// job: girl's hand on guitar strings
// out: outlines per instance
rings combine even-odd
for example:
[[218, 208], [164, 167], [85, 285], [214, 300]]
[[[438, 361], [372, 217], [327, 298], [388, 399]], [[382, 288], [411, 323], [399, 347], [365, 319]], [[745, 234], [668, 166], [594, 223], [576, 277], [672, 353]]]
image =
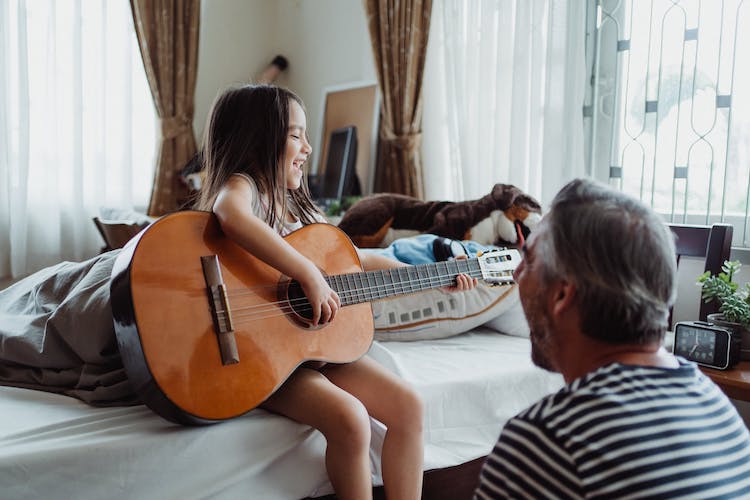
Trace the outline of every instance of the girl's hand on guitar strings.
[[340, 299], [337, 293], [331, 289], [321, 273], [313, 264], [312, 269], [307, 278], [299, 281], [312, 309], [312, 322], [313, 326], [328, 323], [335, 319], [337, 312], [340, 307]]
[[464, 291], [472, 289], [475, 287], [478, 281], [477, 278], [472, 278], [465, 274], [460, 274], [456, 276], [456, 283], [454, 286], [448, 287], [448, 290], [453, 291]]
[[[455, 291], [464, 291], [472, 289], [476, 286], [478, 282], [477, 278], [473, 278], [465, 274], [460, 274], [456, 276], [456, 282], [453, 286], [445, 287], [445, 289], [452, 292]], [[456, 258], [456, 260], [465, 260], [468, 258], [464, 255], [463, 255]]]

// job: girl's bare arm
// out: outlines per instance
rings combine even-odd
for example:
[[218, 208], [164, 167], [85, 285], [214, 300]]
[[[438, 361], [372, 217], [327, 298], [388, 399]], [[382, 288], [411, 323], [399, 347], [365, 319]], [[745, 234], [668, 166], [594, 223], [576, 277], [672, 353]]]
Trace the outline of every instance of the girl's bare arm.
[[313, 323], [332, 321], [340, 305], [338, 295], [330, 288], [315, 264], [293, 247], [264, 221], [253, 214], [253, 192], [245, 180], [238, 178], [231, 178], [220, 192], [213, 207], [213, 211], [216, 215], [225, 234], [253, 255], [276, 269], [283, 274], [299, 281], [313, 309]]

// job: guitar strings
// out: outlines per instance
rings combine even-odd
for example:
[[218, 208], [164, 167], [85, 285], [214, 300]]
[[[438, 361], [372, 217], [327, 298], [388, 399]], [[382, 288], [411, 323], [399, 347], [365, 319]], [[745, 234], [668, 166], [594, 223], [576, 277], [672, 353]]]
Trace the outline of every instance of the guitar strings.
[[[290, 304], [289, 311], [293, 311], [293, 305], [308, 303], [306, 296], [295, 299], [288, 299], [249, 306], [232, 308], [232, 312], [250, 312], [250, 315], [267, 311], [278, 311], [278, 305]], [[365, 293], [375, 290], [379, 292], [393, 288], [394, 292], [396, 289], [395, 285], [383, 284], [376, 284], [375, 286], [371, 286], [339, 292], [339, 297], [345, 306], [348, 299], [361, 297]], [[440, 280], [439, 282], [429, 278], [423, 278], [412, 282], [415, 286], [432, 281], [436, 287], [450, 285], [453, 281], [455, 274], [437, 276]], [[402, 293], [408, 293], [419, 290], [408, 290], [404, 289]], [[309, 311], [311, 307], [300, 308], [301, 311]], [[237, 317], [245, 317], [249, 314], [237, 314]], [[448, 281], [443, 281], [448, 277]]]
[[[281, 316], [285, 316], [310, 312], [312, 308], [306, 298], [280, 301], [242, 308], [238, 308], [243, 313], [237, 313], [234, 308], [231, 313], [233, 323], [240, 323], [264, 319]], [[452, 281], [436, 283], [436, 287], [450, 285]], [[226, 318], [226, 312], [217, 312], [218, 318]], [[293, 307], [294, 302], [298, 304], [303, 303], [302, 307]], [[254, 308], [258, 309], [254, 311], [247, 311]], [[344, 306], [351, 304], [343, 304]]]
[[[278, 289], [279, 284], [266, 284], [262, 285], [257, 285], [250, 287], [246, 287], [227, 290], [227, 293], [234, 297], [239, 297], [245, 295], [255, 295], [257, 290], [261, 290]], [[455, 276], [458, 274], [480, 273], [472, 277], [481, 278], [481, 270], [473, 269], [475, 270], [468, 269], [468, 263], [475, 261], [477, 259], [469, 259], [467, 260], [455, 261], [465, 263], [466, 270], [459, 270], [457, 265], [455, 270], [448, 271], [447, 266], [443, 266], [450, 276]], [[338, 277], [343, 277], [359, 275], [366, 275], [368, 271], [347, 273], [336, 275], [330, 275], [324, 276], [328, 279], [332, 279]], [[379, 270], [377, 271], [369, 271], [369, 273], [388, 272], [393, 270]], [[400, 278], [398, 271], [392, 272]], [[446, 275], [439, 274], [436, 277], [440, 278]], [[440, 263], [435, 263], [435, 268], [437, 268]], [[418, 279], [423, 279], [420, 275]], [[396, 270], [401, 268], [392, 268]]]
[[[306, 297], [301, 297], [296, 299], [289, 299], [242, 307], [233, 307], [231, 313], [233, 320], [247, 321], [248, 319], [257, 320], [278, 316], [308, 312], [312, 309]], [[361, 297], [366, 293], [374, 290], [379, 292], [392, 289], [396, 292], [397, 285], [384, 283], [365, 287], [346, 290], [339, 292], [339, 296], [345, 306], [347, 300]], [[432, 283], [437, 287], [450, 285], [455, 283], [455, 273], [417, 279], [408, 283], [417, 286], [427, 283]], [[473, 277], [481, 277], [481, 271], [462, 273]], [[227, 316], [227, 311], [217, 311], [217, 316], [222, 319]], [[308, 304], [304, 307], [295, 308], [294, 305]], [[409, 293], [420, 290], [406, 291], [404, 288], [403, 293]]]
[[[228, 289], [227, 294], [233, 298], [249, 295], [257, 295], [259, 291], [278, 290], [281, 285], [277, 283], [238, 288]], [[467, 269], [466, 271], [448, 271], [446, 268], [447, 274], [440, 274], [426, 277], [418, 275], [416, 280], [409, 279], [409, 282], [419, 283], [420, 284], [427, 280], [434, 278], [441, 279], [445, 277], [454, 277], [459, 274], [465, 274], [480, 278], [482, 273], [481, 270], [474, 269], [474, 270]], [[327, 281], [333, 288], [336, 284], [334, 278], [342, 277], [341, 280], [348, 276], [361, 275], [367, 274], [365, 272], [361, 273], [356, 273], [326, 276]], [[362, 289], [351, 288], [354, 294], [361, 290], [369, 290], [368, 288]], [[376, 286], [390, 286], [386, 283], [376, 284]], [[365, 278], [360, 280], [361, 282], [366, 281], [368, 284], [372, 282]]]
[[[306, 297], [302, 297], [295, 299], [291, 299], [272, 302], [268, 302], [251, 306], [239, 307], [232, 307], [232, 313], [234, 317], [247, 317], [268, 311], [278, 311], [279, 307], [283, 311], [293, 312], [296, 310], [299, 312], [307, 312], [313, 309]], [[353, 291], [349, 293], [338, 293], [343, 306], [350, 305], [346, 303], [348, 299], [362, 297], [356, 292]], [[435, 282], [435, 287], [450, 285], [454, 281], [443, 281]], [[377, 289], [383, 287], [369, 287], [366, 289], [359, 289], [371, 291]], [[406, 290], [402, 293], [407, 293], [414, 292], [419, 290]], [[302, 305], [305, 307], [294, 308], [293, 305]], [[369, 300], [376, 300], [374, 298]]]
[[[368, 286], [357, 288], [351, 288], [337, 292], [342, 301], [353, 298], [358, 298], [362, 295], [375, 290], [379, 292], [391, 289], [396, 290], [399, 284], [376, 283], [372, 286]], [[456, 274], [452, 273], [427, 277], [421, 277], [415, 280], [410, 280], [407, 285], [421, 286], [421, 285], [435, 281], [435, 287], [449, 285], [454, 281]], [[233, 308], [236, 310], [240, 310], [248, 308], [259, 307], [281, 303], [294, 303], [307, 301], [307, 297], [301, 297], [297, 299], [286, 299], [274, 302], [266, 302], [263, 304], [241, 308]], [[466, 274], [472, 277], [481, 277], [481, 271], [475, 272], [460, 273]], [[247, 294], [232, 292], [228, 292], [228, 296], [232, 298]], [[268, 288], [270, 285], [263, 285], [260, 287], [250, 287], [255, 289], [262, 288]], [[406, 291], [405, 287], [401, 287], [404, 293], [408, 293], [419, 290]], [[278, 289], [278, 285], [272, 285], [273, 288]], [[450, 280], [444, 283], [443, 280], [447, 278]], [[332, 283], [333, 287], [337, 284]]]

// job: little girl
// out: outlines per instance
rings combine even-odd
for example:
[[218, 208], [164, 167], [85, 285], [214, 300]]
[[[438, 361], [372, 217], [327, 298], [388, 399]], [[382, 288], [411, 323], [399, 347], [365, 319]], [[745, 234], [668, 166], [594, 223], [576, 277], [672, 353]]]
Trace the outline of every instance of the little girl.
[[[307, 138], [306, 117], [301, 100], [290, 91], [273, 86], [259, 85], [229, 89], [217, 98], [211, 111], [204, 139], [205, 180], [196, 208], [215, 212], [225, 234], [258, 258], [300, 283], [313, 309], [313, 325], [335, 320], [340, 304], [339, 296], [328, 285], [319, 269], [282, 237], [305, 224], [326, 221], [312, 201], [304, 181], [303, 168], [312, 150]], [[300, 366], [261, 407], [321, 430], [327, 441], [326, 464], [329, 478], [340, 499], [364, 499], [372, 496], [369, 458], [370, 438], [370, 415], [387, 426], [382, 452], [382, 473], [386, 495], [390, 499], [420, 499], [422, 482], [422, 407], [418, 395], [399, 378], [365, 356], [352, 363]], [[382, 269], [404, 265], [381, 256], [358, 252], [364, 270]], [[459, 274], [454, 290], [472, 289], [477, 280]]]

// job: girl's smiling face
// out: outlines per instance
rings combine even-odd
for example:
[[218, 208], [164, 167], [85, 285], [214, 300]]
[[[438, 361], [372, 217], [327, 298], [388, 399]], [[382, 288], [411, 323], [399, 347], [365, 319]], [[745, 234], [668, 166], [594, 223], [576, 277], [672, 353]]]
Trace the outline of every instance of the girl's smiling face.
[[289, 113], [289, 126], [287, 134], [285, 153], [283, 160], [286, 177], [286, 187], [289, 189], [296, 189], [300, 187], [303, 171], [303, 165], [307, 160], [312, 150], [307, 138], [306, 125], [306, 117], [304, 111], [299, 103], [294, 100], [290, 100]]

